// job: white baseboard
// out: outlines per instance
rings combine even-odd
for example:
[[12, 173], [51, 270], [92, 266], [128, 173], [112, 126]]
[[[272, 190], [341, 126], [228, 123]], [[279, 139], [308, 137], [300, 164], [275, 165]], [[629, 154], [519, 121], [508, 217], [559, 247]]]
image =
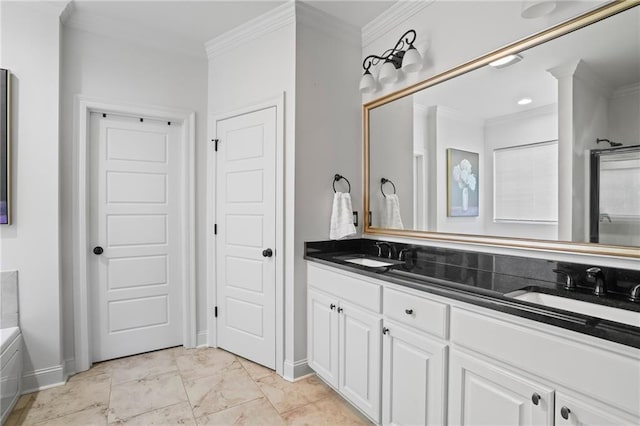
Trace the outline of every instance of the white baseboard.
[[314, 372], [309, 366], [306, 359], [303, 359], [293, 362], [286, 360], [284, 361], [284, 365], [283, 378], [289, 381], [295, 381]]
[[69, 358], [71, 359], [66, 359], [64, 362], [64, 375], [65, 379], [67, 379], [71, 376], [77, 373], [75, 363], [75, 358]]
[[42, 390], [53, 387], [65, 384], [66, 383], [65, 370], [65, 366], [61, 365], [25, 372], [24, 371], [22, 378], [22, 393], [24, 394]]
[[207, 347], [208, 345], [208, 335], [207, 331], [201, 331], [197, 333], [196, 340], [196, 347]]

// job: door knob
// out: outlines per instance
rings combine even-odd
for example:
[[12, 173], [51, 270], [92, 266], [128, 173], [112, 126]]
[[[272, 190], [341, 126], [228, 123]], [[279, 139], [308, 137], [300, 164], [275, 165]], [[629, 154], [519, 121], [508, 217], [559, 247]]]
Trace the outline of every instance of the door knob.
[[534, 392], [531, 397], [533, 404], [537, 406], [538, 405], [541, 398], [539, 394], [535, 392]]
[[571, 411], [568, 407], [564, 406], [561, 409], [561, 415], [563, 419], [568, 420], [570, 415]]
[[412, 315], [413, 313], [413, 309], [405, 309], [405, 313], [408, 315]]
[[98, 246], [97, 246], [93, 248], [93, 253], [97, 255], [101, 255], [104, 251], [102, 247]]
[[262, 251], [263, 258], [264, 257], [272, 257], [273, 253], [272, 249], [268, 248]]

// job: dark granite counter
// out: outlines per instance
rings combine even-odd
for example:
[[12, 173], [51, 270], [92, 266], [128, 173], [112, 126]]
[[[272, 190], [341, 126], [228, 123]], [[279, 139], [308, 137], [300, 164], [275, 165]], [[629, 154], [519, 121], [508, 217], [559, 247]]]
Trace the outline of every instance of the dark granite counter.
[[[636, 326], [611, 321], [519, 300], [504, 295], [519, 290], [526, 290], [579, 300], [636, 312], [640, 312], [640, 304], [627, 301], [632, 287], [640, 282], [640, 271], [601, 267], [607, 286], [607, 293], [604, 297], [592, 295], [593, 285], [586, 276], [586, 269], [595, 265], [588, 265], [503, 255], [489, 254], [391, 242], [392, 258], [397, 259], [400, 251], [404, 250], [405, 262], [391, 266], [375, 268], [357, 265], [340, 259], [344, 255], [365, 255], [377, 257], [378, 249], [375, 244], [380, 240], [352, 239], [350, 240], [309, 242], [305, 243], [305, 259], [403, 286], [541, 322], [633, 347], [640, 348], [640, 323]], [[571, 274], [579, 287], [575, 290], [569, 291], [564, 289], [565, 277], [553, 270], [561, 270]], [[388, 250], [385, 246], [382, 260], [386, 259]]]

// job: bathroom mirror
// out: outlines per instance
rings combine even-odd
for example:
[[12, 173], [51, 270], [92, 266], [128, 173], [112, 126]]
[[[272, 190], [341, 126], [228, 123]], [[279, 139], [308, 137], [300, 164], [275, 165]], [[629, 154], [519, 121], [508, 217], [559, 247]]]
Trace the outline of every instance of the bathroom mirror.
[[[631, 257], [640, 257], [637, 240], [609, 238], [596, 243], [591, 236], [590, 194], [591, 190], [590, 152], [620, 143], [624, 146], [640, 145], [640, 8], [637, 2], [616, 2], [505, 47], [412, 86], [364, 105], [365, 210], [370, 212], [364, 233], [417, 237], [431, 239]], [[632, 230], [640, 223], [640, 211], [623, 215]], [[508, 66], [491, 66], [492, 61], [514, 54], [517, 58]], [[640, 168], [624, 176], [638, 179]], [[608, 198], [610, 207], [617, 205], [610, 192]], [[607, 212], [612, 220], [621, 215]]]

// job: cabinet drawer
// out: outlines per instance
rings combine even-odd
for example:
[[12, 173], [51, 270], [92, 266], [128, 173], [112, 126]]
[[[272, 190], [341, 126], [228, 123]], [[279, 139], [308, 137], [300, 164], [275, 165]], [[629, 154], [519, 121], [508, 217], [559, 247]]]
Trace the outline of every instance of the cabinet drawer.
[[316, 288], [320, 290], [337, 296], [341, 299], [355, 304], [377, 313], [381, 313], [381, 286], [376, 284], [325, 269], [308, 263], [307, 266], [307, 277], [308, 285]]
[[446, 339], [448, 334], [448, 305], [419, 296], [388, 288], [384, 288], [383, 297], [384, 303], [383, 312], [386, 317], [421, 330], [432, 334], [441, 338]]
[[587, 343], [577, 334], [560, 329], [553, 331], [551, 327], [544, 327], [535, 323], [530, 325], [517, 320], [511, 321], [499, 319], [490, 315], [455, 307], [451, 311], [451, 340], [457, 344], [481, 353], [515, 367], [582, 393], [614, 407], [621, 408], [637, 416], [640, 415], [640, 353], [636, 351], [617, 351], [605, 349], [607, 341], [600, 344]]

